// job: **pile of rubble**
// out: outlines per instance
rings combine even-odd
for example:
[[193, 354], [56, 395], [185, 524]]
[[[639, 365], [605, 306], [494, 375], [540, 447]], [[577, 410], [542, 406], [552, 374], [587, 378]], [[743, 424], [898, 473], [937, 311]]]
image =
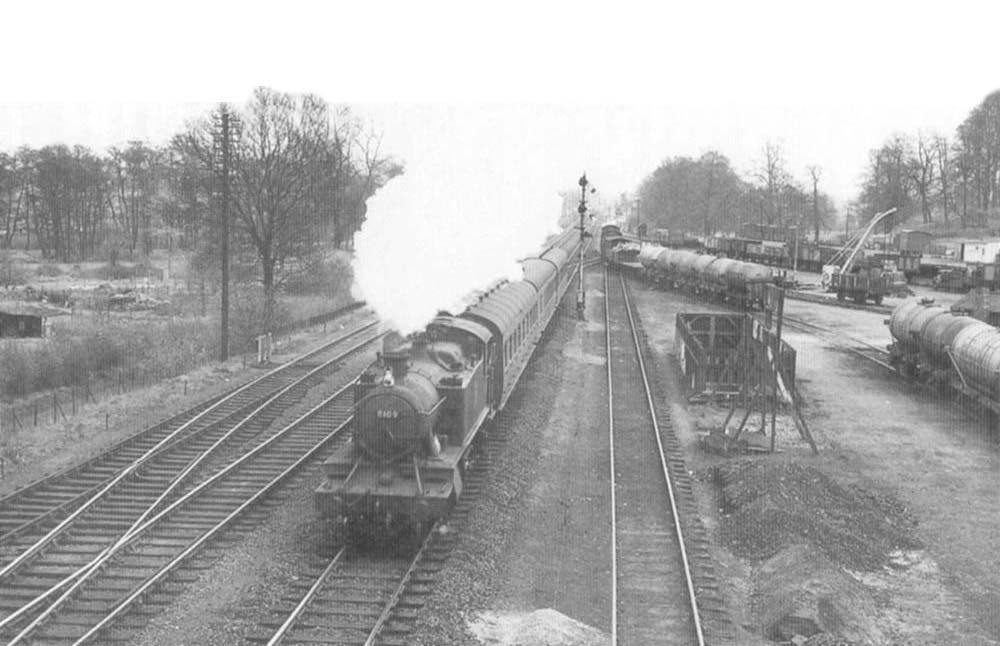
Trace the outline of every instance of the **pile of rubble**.
[[900, 502], [889, 495], [856, 487], [845, 488], [817, 469], [790, 462], [747, 458], [715, 467], [714, 476], [722, 488], [724, 518], [721, 523], [722, 538], [734, 554], [756, 560], [768, 559], [789, 545], [804, 544], [819, 551], [836, 564], [852, 570], [876, 570], [886, 564], [892, 550], [920, 548], [919, 542], [914, 535], [916, 520]]

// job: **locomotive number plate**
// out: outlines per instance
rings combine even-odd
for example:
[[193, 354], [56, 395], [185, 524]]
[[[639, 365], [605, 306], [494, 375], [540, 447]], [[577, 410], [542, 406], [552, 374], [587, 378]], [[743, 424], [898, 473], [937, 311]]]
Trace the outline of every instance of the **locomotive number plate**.
[[382, 410], [377, 410], [376, 417], [380, 419], [395, 419], [399, 417], [399, 411], [392, 409], [386, 409]]

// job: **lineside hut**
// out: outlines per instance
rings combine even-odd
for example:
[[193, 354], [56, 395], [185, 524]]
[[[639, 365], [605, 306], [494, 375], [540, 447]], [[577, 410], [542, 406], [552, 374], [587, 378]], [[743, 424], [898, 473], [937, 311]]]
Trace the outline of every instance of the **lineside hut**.
[[41, 338], [46, 336], [50, 326], [50, 318], [66, 314], [66, 311], [38, 304], [12, 301], [8, 302], [0, 302], [0, 338]]

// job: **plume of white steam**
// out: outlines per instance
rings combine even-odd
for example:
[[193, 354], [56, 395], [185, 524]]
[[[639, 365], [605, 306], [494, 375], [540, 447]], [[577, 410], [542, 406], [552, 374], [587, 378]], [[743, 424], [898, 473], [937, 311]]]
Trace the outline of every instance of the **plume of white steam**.
[[484, 288], [498, 278], [521, 279], [521, 270], [516, 261], [541, 248], [547, 235], [556, 232], [561, 203], [558, 191], [562, 185], [539, 174], [528, 158], [514, 159], [520, 152], [496, 146], [488, 153], [457, 145], [436, 150], [421, 160], [407, 160], [406, 174], [393, 180], [369, 201], [366, 223], [356, 238], [355, 295], [368, 301], [381, 316], [393, 322], [404, 335], [424, 327], [440, 309], [450, 310], [473, 290]]

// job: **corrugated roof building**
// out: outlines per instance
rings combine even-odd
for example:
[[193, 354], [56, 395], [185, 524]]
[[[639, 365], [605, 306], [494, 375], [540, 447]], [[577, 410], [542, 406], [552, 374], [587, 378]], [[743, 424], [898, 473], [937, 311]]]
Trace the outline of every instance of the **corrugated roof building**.
[[67, 311], [39, 304], [20, 301], [0, 301], [0, 337], [11, 338], [45, 337], [48, 327], [48, 322], [50, 318], [67, 314]]

